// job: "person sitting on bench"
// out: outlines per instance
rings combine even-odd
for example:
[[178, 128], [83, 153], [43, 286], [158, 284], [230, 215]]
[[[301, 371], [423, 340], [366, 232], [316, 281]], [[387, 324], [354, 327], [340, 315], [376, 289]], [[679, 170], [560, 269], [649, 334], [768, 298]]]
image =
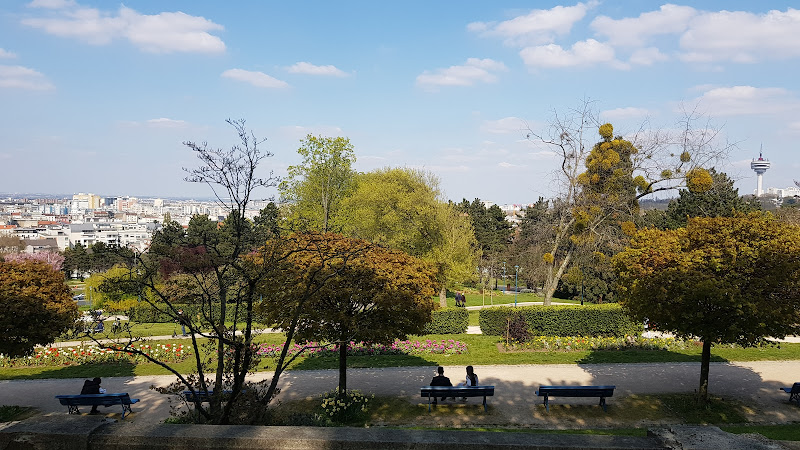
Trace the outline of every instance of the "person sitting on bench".
[[[85, 381], [80, 393], [81, 395], [88, 394], [98, 394], [105, 393], [105, 389], [100, 388], [101, 378], [96, 377], [91, 380], [85, 380]], [[93, 405], [91, 409], [90, 414], [98, 414], [98, 405]]]
[[[450, 379], [444, 375], [444, 368], [438, 365], [437, 370], [438, 375], [433, 378], [430, 383], [430, 386], [452, 386]], [[446, 397], [442, 397], [441, 400], [444, 401], [446, 400]], [[434, 404], [437, 404], [437, 401], [434, 397]]]

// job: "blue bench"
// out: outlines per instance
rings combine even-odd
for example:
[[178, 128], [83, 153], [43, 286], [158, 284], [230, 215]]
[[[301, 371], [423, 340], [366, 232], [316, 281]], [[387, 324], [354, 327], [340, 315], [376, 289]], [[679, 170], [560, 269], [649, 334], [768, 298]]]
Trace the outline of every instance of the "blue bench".
[[[211, 397], [215, 394], [213, 390], [207, 391], [198, 390], [193, 393], [191, 390], [184, 390], [181, 394], [187, 402], [193, 403], [197, 400], [194, 399], [199, 399], [199, 402], [209, 402]], [[231, 394], [233, 390], [223, 390], [222, 392], [223, 400], [227, 399]], [[244, 389], [239, 393], [244, 393], [245, 391]]]
[[605, 398], [613, 396], [614, 386], [540, 386], [538, 391], [536, 391], [536, 395], [544, 397], [544, 404], [549, 413], [549, 396], [570, 397], [599, 397], [600, 401], [599, 405], [603, 407], [604, 411], [607, 411]]
[[493, 396], [495, 387], [493, 386], [476, 386], [472, 387], [460, 386], [423, 386], [421, 389], [421, 397], [428, 397], [428, 411], [431, 411], [431, 399], [450, 397], [483, 397], [483, 402], [484, 410], [487, 411], [487, 407], [486, 396]]
[[790, 395], [789, 402], [796, 402], [800, 407], [800, 382], [794, 383], [792, 387], [785, 387], [779, 388]]
[[68, 395], [58, 395], [54, 397], [59, 400], [62, 405], [68, 406], [68, 414], [80, 414], [78, 406], [103, 406], [122, 405], [122, 418], [131, 413], [131, 405], [138, 402], [140, 399], [131, 399], [128, 393], [108, 393], [104, 394], [90, 394]]

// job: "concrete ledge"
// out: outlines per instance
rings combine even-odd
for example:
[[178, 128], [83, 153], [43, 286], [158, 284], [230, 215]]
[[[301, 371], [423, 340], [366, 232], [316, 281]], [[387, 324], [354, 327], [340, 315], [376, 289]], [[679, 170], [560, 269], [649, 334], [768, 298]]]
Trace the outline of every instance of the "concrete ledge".
[[647, 437], [604, 436], [463, 431], [410, 430], [377, 428], [260, 427], [252, 426], [172, 425], [152, 425], [121, 422], [111, 423], [93, 416], [39, 416], [19, 422], [0, 424], [0, 450], [24, 449], [37, 450], [140, 450], [151, 449], [200, 450], [223, 449], [326, 449], [362, 449], [366, 448], [398, 450], [403, 449], [425, 450], [562, 449], [657, 449], [664, 448], [656, 438]]
[[5, 450], [19, 449], [32, 450], [61, 450], [88, 449], [90, 436], [97, 430], [108, 423], [102, 418], [95, 416], [85, 416], [64, 414], [56, 416], [39, 416], [16, 422], [0, 423], [0, 449]]

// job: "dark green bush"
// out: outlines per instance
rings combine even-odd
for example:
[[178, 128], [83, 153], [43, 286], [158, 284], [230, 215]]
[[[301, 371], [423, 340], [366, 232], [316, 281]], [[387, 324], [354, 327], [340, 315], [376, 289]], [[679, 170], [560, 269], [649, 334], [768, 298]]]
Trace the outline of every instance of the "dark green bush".
[[623, 311], [619, 304], [602, 304], [578, 306], [565, 305], [545, 306], [537, 305], [514, 308], [508, 307], [500, 307], [481, 309], [479, 318], [482, 333], [488, 335], [505, 336], [508, 325], [508, 318], [512, 318], [518, 314], [524, 318], [529, 330], [532, 335], [540, 336], [606, 336], [621, 337], [627, 335], [641, 334], [643, 330], [642, 324], [633, 322]]
[[469, 316], [468, 311], [464, 308], [454, 307], [450, 307], [433, 311], [431, 322], [427, 324], [423, 333], [426, 334], [462, 334], [466, 332], [469, 321]]

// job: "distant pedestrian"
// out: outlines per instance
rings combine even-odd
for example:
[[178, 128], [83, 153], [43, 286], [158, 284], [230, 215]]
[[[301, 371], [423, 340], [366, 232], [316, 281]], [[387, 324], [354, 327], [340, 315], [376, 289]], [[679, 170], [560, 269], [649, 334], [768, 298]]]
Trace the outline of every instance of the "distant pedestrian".
[[114, 334], [118, 333], [121, 329], [121, 322], [119, 317], [116, 317], [112, 325], [112, 333]]
[[187, 336], [185, 327], [186, 325], [186, 318], [182, 309], [179, 309], [177, 315], [177, 319], [181, 327], [182, 334], [183, 336]]

